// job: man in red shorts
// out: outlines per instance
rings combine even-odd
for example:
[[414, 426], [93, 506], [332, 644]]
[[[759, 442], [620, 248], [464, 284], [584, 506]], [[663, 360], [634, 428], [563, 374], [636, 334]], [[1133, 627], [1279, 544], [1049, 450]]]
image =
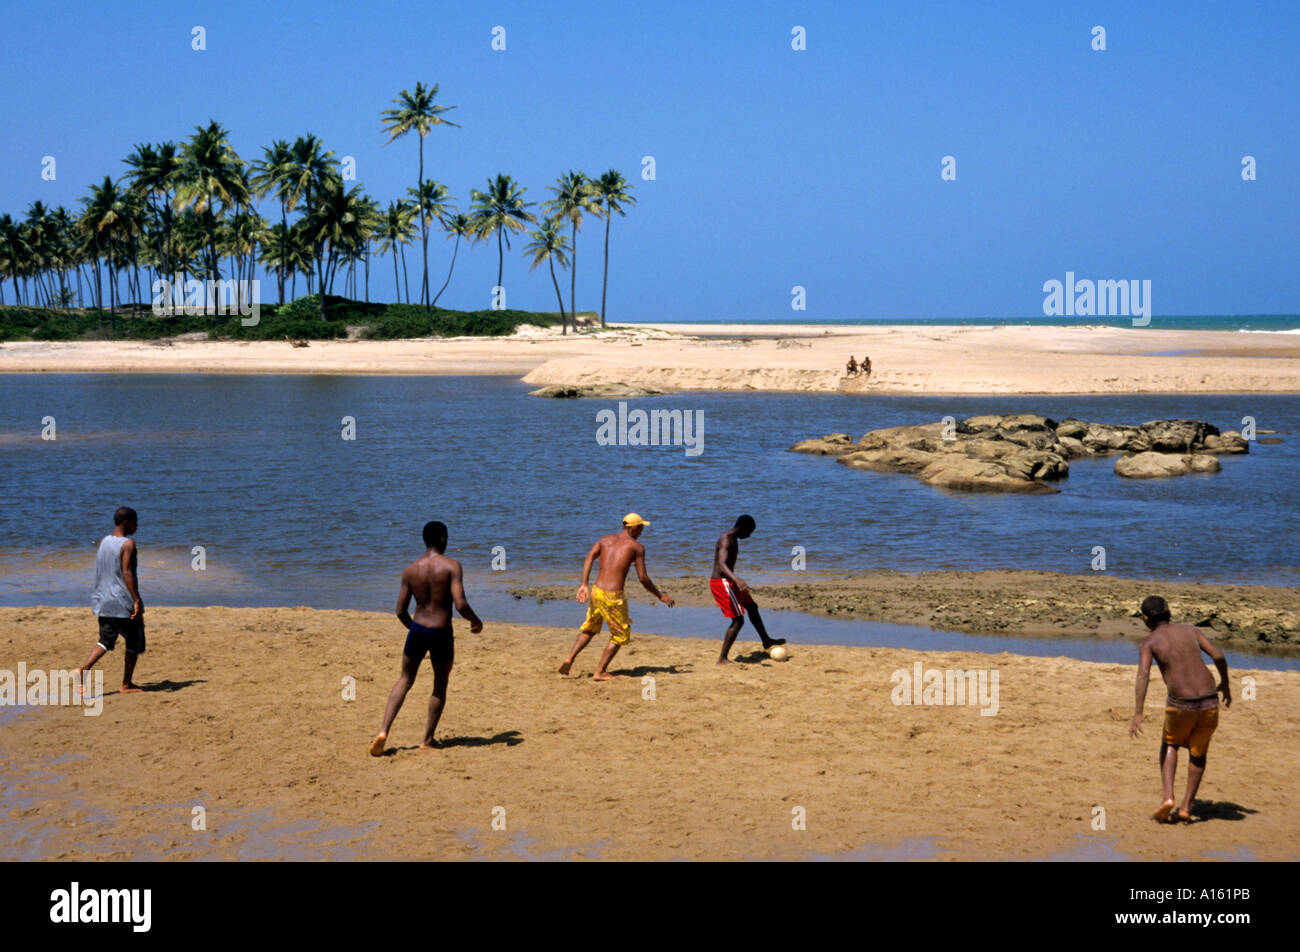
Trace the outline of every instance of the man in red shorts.
[[728, 654], [744, 622], [744, 617], [747, 609], [766, 650], [776, 645], [785, 644], [785, 639], [773, 639], [768, 636], [757, 606], [746, 583], [733, 573], [738, 554], [738, 540], [748, 538], [757, 526], [751, 515], [741, 515], [732, 528], [725, 531], [717, 540], [710, 589], [724, 616], [732, 620], [726, 631], [718, 664], [729, 664]]

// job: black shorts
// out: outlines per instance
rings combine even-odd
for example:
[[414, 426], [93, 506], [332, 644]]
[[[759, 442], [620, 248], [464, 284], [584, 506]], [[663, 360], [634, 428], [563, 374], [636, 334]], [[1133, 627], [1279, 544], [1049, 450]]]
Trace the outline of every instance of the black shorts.
[[454, 641], [452, 628], [448, 626], [443, 628], [433, 629], [412, 623], [404, 646], [404, 655], [419, 663], [427, 653], [434, 664], [451, 663], [454, 657]]
[[143, 618], [135, 619], [99, 616], [98, 620], [99, 624], [99, 634], [98, 643], [107, 651], [113, 651], [119, 634], [123, 637], [126, 651], [136, 654], [144, 654], [146, 646]]

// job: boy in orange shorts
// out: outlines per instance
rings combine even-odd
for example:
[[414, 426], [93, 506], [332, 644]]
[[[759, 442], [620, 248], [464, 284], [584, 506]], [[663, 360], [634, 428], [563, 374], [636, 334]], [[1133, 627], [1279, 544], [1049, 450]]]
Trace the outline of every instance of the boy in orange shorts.
[[[1135, 714], [1130, 726], [1130, 736], [1139, 736], [1152, 657], [1158, 664], [1167, 688], [1167, 697], [1159, 758], [1165, 799], [1152, 817], [1161, 822], [1169, 820], [1175, 809], [1174, 788], [1179, 746], [1189, 749], [1188, 777], [1183, 801], [1177, 811], [1177, 819], [1190, 822], [1192, 803], [1204, 773], [1209, 742], [1218, 724], [1219, 703], [1218, 694], [1222, 694], [1225, 709], [1231, 704], [1228, 670], [1224, 656], [1195, 626], [1172, 623], [1168, 603], [1161, 596], [1150, 596], [1141, 603], [1141, 617], [1151, 633], [1140, 642]], [[1220, 682], [1216, 689], [1213, 678], [1201, 658], [1202, 651], [1210, 657], [1219, 672]]]

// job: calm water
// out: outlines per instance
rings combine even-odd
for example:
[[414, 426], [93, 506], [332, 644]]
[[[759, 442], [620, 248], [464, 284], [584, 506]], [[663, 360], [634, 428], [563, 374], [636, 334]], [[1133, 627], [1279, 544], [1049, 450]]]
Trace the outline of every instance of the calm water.
[[[597, 446], [595, 414], [617, 402], [538, 400], [512, 377], [0, 375], [0, 604], [87, 604], [96, 541], [111, 528], [111, 510], [126, 503], [140, 510], [141, 573], [146, 601], [158, 604], [302, 605], [390, 610], [400, 567], [423, 552], [418, 530], [430, 518], [451, 526], [451, 553], [465, 563], [471, 593], [529, 581], [576, 581], [587, 546], [632, 509], [654, 522], [645, 535], [652, 574], [708, 571], [715, 536], [743, 510], [755, 515], [760, 529], [742, 551], [742, 570], [757, 580], [788, 576], [792, 546], [804, 546], [810, 571], [1026, 568], [1087, 573], [1094, 545], [1106, 546], [1109, 572], [1126, 576], [1287, 585], [1300, 582], [1296, 467], [1300, 462], [1300, 396], [1150, 396], [974, 398], [688, 393], [632, 400], [630, 406], [704, 411], [704, 454], [688, 458], [681, 447]], [[856, 437], [873, 428], [988, 412], [1036, 412], [1116, 423], [1189, 416], [1236, 429], [1246, 414], [1287, 441], [1224, 460], [1221, 474], [1149, 482], [1118, 479], [1111, 460], [1075, 461], [1059, 496], [946, 495], [905, 476], [857, 472], [824, 459], [785, 452], [798, 439], [843, 430]], [[55, 417], [57, 440], [40, 440], [41, 419]], [[193, 546], [205, 547], [206, 570], [191, 570]], [[356, 419], [356, 440], [340, 438], [345, 415]], [[506, 571], [490, 570], [496, 546], [504, 547]]]

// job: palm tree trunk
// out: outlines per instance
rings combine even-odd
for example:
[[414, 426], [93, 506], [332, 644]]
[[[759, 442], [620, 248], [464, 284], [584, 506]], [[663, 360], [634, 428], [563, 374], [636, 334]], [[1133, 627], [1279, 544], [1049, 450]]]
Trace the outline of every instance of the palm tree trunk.
[[606, 213], [606, 227], [604, 247], [604, 272], [602, 282], [601, 313], [601, 326], [603, 329], [606, 325], [605, 313], [606, 301], [607, 279], [608, 274], [609, 240], [610, 227], [612, 216], [612, 212], [607, 206]]
[[571, 284], [570, 307], [570, 313], [575, 316], [575, 330], [576, 328], [576, 309], [575, 298], [576, 276], [576, 232], [577, 228], [576, 219], [572, 223], [572, 243], [570, 260], [571, 270]]
[[[409, 271], [407, 267], [407, 263], [405, 257], [405, 247], [404, 244], [401, 248], [402, 264], [405, 287], [405, 304], [410, 305], [409, 294]], [[399, 290], [399, 301], [400, 299], [400, 288]]]
[[460, 235], [457, 234], [453, 252], [453, 257], [446, 280], [438, 293], [433, 300], [433, 305], [436, 306], [438, 300], [449, 284], [457, 254]]
[[423, 204], [423, 135], [421, 132], [419, 143], [419, 171], [417, 201], [419, 205], [417, 211], [421, 221], [421, 225], [423, 256], [423, 276], [421, 294], [421, 299], [426, 307], [426, 311], [430, 310], [428, 275], [428, 225]]
[[548, 262], [560, 309], [562, 324], [562, 334], [567, 334], [567, 324], [562, 297], [554, 271], [554, 262], [553, 258], [548, 258]]
[[503, 264], [502, 231], [500, 227], [498, 227], [499, 268], [498, 271], [497, 288], [501, 288], [502, 280]]
[[115, 337], [115, 316], [116, 294], [116, 275], [114, 269], [111, 240], [108, 249], [108, 259], [110, 291], [110, 330], [111, 336]]
[[398, 270], [398, 249], [395, 243], [392, 250], [394, 266], [395, 288], [395, 295], [396, 303], [401, 303], [401, 285]]
[[284, 197], [281, 198], [282, 212], [281, 254], [277, 272], [279, 288], [279, 302], [281, 306], [285, 303], [284, 298], [285, 284], [284, 265], [287, 254], [286, 248], [287, 236], [287, 212]]

